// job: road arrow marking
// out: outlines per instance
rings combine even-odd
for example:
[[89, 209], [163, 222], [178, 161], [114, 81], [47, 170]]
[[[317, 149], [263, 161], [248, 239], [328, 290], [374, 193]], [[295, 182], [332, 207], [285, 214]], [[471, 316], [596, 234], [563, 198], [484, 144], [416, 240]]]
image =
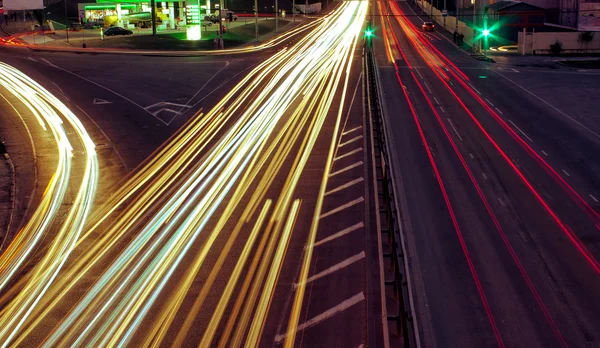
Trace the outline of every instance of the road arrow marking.
[[97, 98], [95, 98], [93, 102], [94, 105], [111, 104], [112, 104], [112, 102], [105, 100]]

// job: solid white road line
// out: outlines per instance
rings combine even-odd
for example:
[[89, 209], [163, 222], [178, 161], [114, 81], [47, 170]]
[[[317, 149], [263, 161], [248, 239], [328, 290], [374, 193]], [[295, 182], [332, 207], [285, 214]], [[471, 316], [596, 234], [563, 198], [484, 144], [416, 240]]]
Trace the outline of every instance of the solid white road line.
[[332, 177], [336, 175], [352, 169], [362, 165], [363, 163], [363, 161], [360, 161], [353, 164], [338, 171], [334, 172], [329, 175], [329, 177]]
[[330, 216], [345, 209], [360, 203], [364, 201], [364, 197], [360, 197], [349, 202], [332, 210], [325, 213], [320, 216], [320, 219]]
[[364, 227], [364, 224], [365, 223], [361, 222], [354, 225], [340, 231], [332, 235], [314, 243], [313, 247], [315, 247], [326, 243], [330, 241], [334, 240], [361, 228]]
[[523, 131], [513, 122], [511, 121], [513, 120], [508, 120], [517, 130], [531, 142], [533, 142], [533, 140]]
[[344, 135], [345, 135], [360, 129], [362, 129], [362, 126], [358, 126], [354, 128], [347, 131], [345, 131], [341, 134]]
[[[299, 325], [293, 333], [294, 334], [299, 331], [302, 331], [308, 328], [318, 324], [323, 321], [333, 316], [338, 313], [343, 311], [365, 300], [364, 292], [361, 292], [357, 294], [337, 305], [309, 320], [304, 323]], [[283, 341], [287, 335], [287, 334], [280, 334], [275, 337], [275, 342], [279, 343]]]
[[345, 154], [339, 156], [333, 159], [335, 161], [336, 161], [343, 158], [350, 156], [354, 154], [362, 151], [363, 149], [361, 146], [360, 148], [353, 150]]
[[363, 136], [361, 135], [359, 135], [339, 145], [338, 148], [340, 148], [349, 144], [358, 140], [362, 139]]
[[[334, 265], [323, 271], [308, 278], [305, 283], [306, 284], [326, 276], [359, 261], [365, 258], [366, 255], [364, 251], [360, 252], [360, 253], [346, 259]], [[299, 284], [294, 284], [295, 289]]]
[[523, 90], [537, 99], [541, 101], [553, 109], [560, 114], [566, 117], [576, 124], [595, 136], [595, 137], [600, 138], [600, 134], [593, 131], [572, 117], [557, 108], [549, 103], [545, 100], [540, 97], [514, 81], [500, 73], [494, 71], [495, 73], [509, 81]]
[[342, 190], [356, 184], [361, 182], [364, 181], [363, 177], [360, 177], [360, 178], [353, 180], [336, 188], [326, 192], [324, 195], [325, 196]]

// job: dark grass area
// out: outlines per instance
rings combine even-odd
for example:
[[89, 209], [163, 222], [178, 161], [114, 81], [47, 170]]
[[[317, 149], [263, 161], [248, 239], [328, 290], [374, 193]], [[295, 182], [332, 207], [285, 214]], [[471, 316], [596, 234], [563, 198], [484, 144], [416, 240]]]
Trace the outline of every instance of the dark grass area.
[[[157, 36], [145, 35], [138, 35], [126, 36], [101, 40], [98, 38], [84, 40], [88, 48], [116, 48], [150, 50], [205, 50], [214, 49], [214, 44], [213, 40], [216, 35], [216, 31], [202, 32], [202, 39], [198, 41], [189, 41], [185, 40], [186, 34], [183, 32], [158, 34]], [[225, 48], [230, 48], [242, 45], [255, 40], [255, 28], [254, 23], [244, 25], [230, 29], [223, 36]], [[262, 35], [272, 32], [275, 28], [275, 20], [259, 21], [259, 34]], [[65, 45], [63, 41], [54, 41], [46, 45], [59, 46]], [[290, 22], [280, 18], [279, 23], [280, 28]]]
[[584, 69], [600, 69], [600, 59], [597, 59], [593, 60], [567, 60], [558, 62], [559, 64], [570, 67]]

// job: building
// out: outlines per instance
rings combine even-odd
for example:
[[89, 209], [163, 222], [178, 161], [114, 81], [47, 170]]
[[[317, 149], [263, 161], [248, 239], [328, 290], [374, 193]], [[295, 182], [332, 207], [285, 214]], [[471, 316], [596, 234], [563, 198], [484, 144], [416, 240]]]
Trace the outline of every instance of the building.
[[519, 31], [525, 30], [529, 32], [534, 30], [539, 31], [544, 27], [545, 19], [545, 11], [543, 8], [519, 1], [503, 0], [487, 6], [484, 11], [487, 18], [487, 27], [492, 28], [495, 35], [510, 41], [517, 41]]

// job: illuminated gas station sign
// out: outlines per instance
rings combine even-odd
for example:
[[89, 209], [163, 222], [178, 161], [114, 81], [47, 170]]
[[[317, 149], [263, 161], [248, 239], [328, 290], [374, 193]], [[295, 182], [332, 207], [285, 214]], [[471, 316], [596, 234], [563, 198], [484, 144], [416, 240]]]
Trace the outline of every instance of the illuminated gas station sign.
[[199, 5], [186, 5], [185, 9], [186, 23], [186, 32], [188, 40], [200, 40], [201, 36], [201, 11]]
[[201, 20], [200, 19], [200, 7], [197, 5], [186, 5], [186, 23], [189, 25], [200, 25]]

